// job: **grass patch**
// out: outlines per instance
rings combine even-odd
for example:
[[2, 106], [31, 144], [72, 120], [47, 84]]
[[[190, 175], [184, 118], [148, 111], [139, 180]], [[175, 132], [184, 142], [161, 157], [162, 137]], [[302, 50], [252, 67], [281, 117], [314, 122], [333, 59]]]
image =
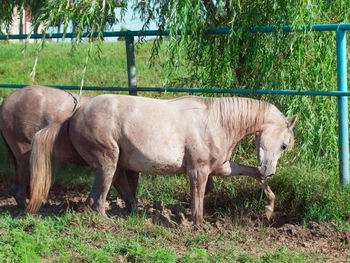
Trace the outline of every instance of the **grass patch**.
[[287, 249], [282, 249], [272, 253], [268, 253], [264, 256], [260, 258], [254, 258], [250, 255], [246, 254], [240, 254], [237, 259], [237, 262], [244, 263], [267, 263], [288, 262], [293, 263], [316, 262], [320, 262], [320, 257], [316, 254], [311, 256], [306, 254], [307, 253], [300, 252], [294, 253], [290, 251]]
[[[179, 262], [279, 262], [317, 262], [317, 255], [311, 256], [301, 252], [296, 253], [287, 249], [281, 249], [258, 256], [241, 253], [238, 248], [235, 241], [223, 232], [209, 234], [204, 231], [194, 234], [191, 229], [181, 228], [177, 231], [152, 224], [136, 215], [130, 216], [125, 219], [117, 218], [107, 221], [93, 214], [78, 213], [69, 211], [59, 216], [35, 216], [29, 215], [13, 218], [10, 214], [0, 213], [0, 262], [40, 262], [44, 261], [61, 262]], [[244, 235], [243, 231], [238, 235]]]
[[[47, 85], [80, 85], [85, 60], [85, 56], [89, 47], [89, 44], [79, 44], [79, 47], [73, 51], [71, 45], [67, 43], [48, 43], [40, 54], [37, 69], [36, 76], [34, 84]], [[125, 47], [125, 42], [105, 42], [93, 46], [93, 54], [96, 54], [98, 47], [102, 52], [101, 56], [92, 56], [87, 69], [84, 85], [89, 86], [115, 86], [124, 87], [128, 86]], [[21, 51], [24, 49], [24, 43], [0, 43], [0, 57], [2, 61], [0, 68], [0, 83], [7, 84], [28, 84], [32, 83], [30, 75], [33, 66], [35, 55], [35, 44], [29, 44], [24, 57]], [[159, 59], [154, 60], [152, 67], [149, 62], [153, 41], [137, 44], [135, 48], [135, 58], [137, 70], [137, 85], [143, 87], [159, 87], [163, 85], [163, 81], [166, 77], [163, 70], [164, 52], [160, 52]], [[184, 66], [172, 77], [176, 78], [186, 75], [186, 70]], [[96, 92], [88, 91], [86, 94], [96, 95]], [[159, 94], [154, 94], [154, 96], [159, 96]]]

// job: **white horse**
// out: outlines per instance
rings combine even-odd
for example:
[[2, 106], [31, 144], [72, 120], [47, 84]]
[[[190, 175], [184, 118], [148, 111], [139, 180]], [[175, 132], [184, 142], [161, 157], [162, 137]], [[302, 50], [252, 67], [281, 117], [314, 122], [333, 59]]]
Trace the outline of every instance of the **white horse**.
[[[78, 153], [94, 170], [95, 180], [86, 204], [104, 216], [106, 196], [113, 181], [120, 169], [150, 174], [188, 174], [190, 181], [192, 215], [194, 224], [201, 223], [203, 215], [203, 199], [208, 176], [250, 175], [259, 180], [270, 201], [268, 209], [273, 209], [274, 195], [264, 181], [275, 174], [277, 161], [289, 144], [293, 144], [293, 128], [297, 118], [296, 114], [288, 121], [274, 105], [261, 101], [245, 98], [205, 98], [189, 96], [170, 100], [164, 100], [118, 95], [100, 95], [83, 104], [70, 119], [68, 135], [71, 142]], [[50, 186], [50, 153], [60, 130], [60, 125], [52, 125], [36, 133], [32, 142], [33, 148], [31, 156], [31, 197], [27, 210], [35, 213], [46, 197]], [[255, 134], [257, 155], [259, 167], [250, 167], [230, 162], [232, 152], [238, 142], [248, 134]]]

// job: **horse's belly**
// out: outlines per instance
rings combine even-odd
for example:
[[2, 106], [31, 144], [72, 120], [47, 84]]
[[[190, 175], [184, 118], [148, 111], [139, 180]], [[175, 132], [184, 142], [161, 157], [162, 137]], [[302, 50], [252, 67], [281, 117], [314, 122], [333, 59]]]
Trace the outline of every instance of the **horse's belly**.
[[145, 151], [141, 151], [138, 149], [134, 149], [134, 150], [126, 152], [122, 150], [120, 155], [119, 164], [124, 168], [143, 173], [150, 174], [177, 174], [184, 173], [183, 158], [184, 154], [180, 151], [172, 151], [165, 153], [164, 151], [158, 152]]
[[183, 166], [185, 143], [185, 137], [183, 134], [183, 129], [177, 123], [176, 118], [171, 117], [161, 122], [155, 118], [156, 114], [151, 114], [152, 118], [150, 119], [144, 118], [142, 122], [137, 119], [133, 119], [124, 124], [122, 134], [118, 141], [120, 149], [120, 156], [119, 163], [126, 168], [132, 170], [144, 173], [153, 174], [174, 174], [183, 173]]

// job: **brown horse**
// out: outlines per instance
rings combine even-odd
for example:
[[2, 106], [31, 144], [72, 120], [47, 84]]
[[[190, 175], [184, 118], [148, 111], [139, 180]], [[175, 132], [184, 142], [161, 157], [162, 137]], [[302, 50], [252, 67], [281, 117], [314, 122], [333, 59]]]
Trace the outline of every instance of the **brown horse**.
[[[259, 180], [273, 207], [274, 195], [264, 181], [275, 174], [277, 160], [290, 143], [293, 143], [293, 128], [298, 116], [294, 116], [288, 121], [274, 105], [247, 98], [203, 98], [189, 96], [171, 100], [159, 100], [147, 98], [117, 95], [100, 95], [82, 105], [69, 120], [69, 139], [79, 154], [95, 171], [95, 180], [87, 202], [96, 211], [105, 216], [105, 200], [110, 187], [119, 170], [130, 170], [150, 174], [175, 174], [188, 173], [190, 181], [192, 217], [194, 224], [201, 223], [203, 215], [203, 199], [208, 176], [250, 175]], [[33, 139], [33, 148], [31, 156], [31, 198], [28, 205], [28, 211], [36, 212], [49, 191], [50, 173], [50, 153], [54, 144], [60, 137], [61, 125], [49, 126], [36, 134]], [[255, 168], [234, 163], [229, 161], [234, 148], [241, 139], [250, 134], [255, 134], [259, 167]]]
[[[26, 197], [28, 197], [28, 190], [30, 177], [29, 168], [29, 160], [31, 148], [31, 140], [36, 132], [50, 124], [55, 123], [64, 123], [64, 128], [60, 131], [65, 134], [68, 127], [64, 121], [72, 115], [76, 106], [78, 98], [77, 94], [67, 92], [59, 89], [41, 86], [29, 86], [14, 92], [6, 98], [4, 100], [1, 106], [0, 117], [0, 131], [8, 149], [10, 155], [13, 157], [15, 166], [15, 177], [14, 182], [11, 187], [11, 193], [15, 198], [18, 205], [23, 208], [26, 207]], [[88, 165], [79, 155], [75, 150], [69, 140], [56, 141], [54, 149], [54, 156], [62, 161], [78, 165], [84, 166]], [[123, 180], [116, 184], [118, 191], [126, 202], [128, 210], [135, 205], [135, 199], [129, 196], [135, 196], [136, 186], [131, 186], [134, 194], [126, 193], [124, 189], [128, 189]], [[133, 180], [137, 183], [138, 175], [132, 172], [128, 172], [128, 177], [131, 184], [135, 184]], [[79, 102], [82, 104], [91, 99], [90, 97], [83, 96]], [[60, 136], [60, 138], [67, 138], [67, 136]], [[123, 176], [120, 176], [121, 181]]]

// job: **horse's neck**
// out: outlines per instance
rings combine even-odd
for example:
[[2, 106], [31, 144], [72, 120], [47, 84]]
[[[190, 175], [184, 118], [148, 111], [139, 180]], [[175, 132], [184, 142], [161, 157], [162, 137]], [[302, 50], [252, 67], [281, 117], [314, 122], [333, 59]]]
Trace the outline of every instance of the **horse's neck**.
[[256, 100], [244, 98], [225, 98], [219, 102], [219, 108], [221, 124], [226, 131], [228, 137], [232, 137], [233, 141], [238, 141], [247, 135], [254, 134], [262, 129], [262, 125], [266, 122], [269, 115], [268, 114], [272, 107], [273, 106], [268, 103]]

